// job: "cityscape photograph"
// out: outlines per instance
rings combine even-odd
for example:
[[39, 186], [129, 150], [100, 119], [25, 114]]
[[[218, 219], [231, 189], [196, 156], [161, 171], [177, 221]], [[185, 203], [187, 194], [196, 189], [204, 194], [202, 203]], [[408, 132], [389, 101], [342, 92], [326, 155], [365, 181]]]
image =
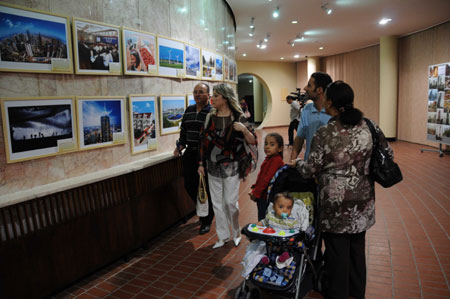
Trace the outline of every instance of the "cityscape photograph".
[[84, 146], [88, 145], [111, 142], [113, 141], [113, 133], [122, 132], [122, 125], [121, 100], [112, 100], [104, 101], [98, 100], [100, 101], [83, 101], [82, 105], [83, 121], [83, 126]]

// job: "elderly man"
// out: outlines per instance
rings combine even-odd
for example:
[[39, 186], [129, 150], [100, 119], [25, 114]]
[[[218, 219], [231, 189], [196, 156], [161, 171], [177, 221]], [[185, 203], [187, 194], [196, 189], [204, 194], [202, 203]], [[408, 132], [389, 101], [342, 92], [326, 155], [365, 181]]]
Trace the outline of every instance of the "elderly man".
[[[200, 83], [195, 86], [194, 93], [195, 105], [189, 105], [183, 116], [178, 144], [174, 151], [174, 156], [179, 156], [182, 150], [187, 148], [182, 157], [184, 182], [185, 188], [192, 199], [196, 204], [199, 181], [199, 176], [197, 171], [198, 167], [198, 154], [200, 142], [199, 137], [200, 131], [204, 124], [207, 115], [211, 108], [209, 101], [209, 86], [205, 83]], [[206, 183], [206, 187], [209, 200], [208, 201], [208, 216], [204, 217], [200, 217], [201, 226], [200, 227], [199, 234], [204, 234], [209, 232], [211, 223], [214, 216], [213, 208], [211, 202], [207, 178], [205, 175]]]

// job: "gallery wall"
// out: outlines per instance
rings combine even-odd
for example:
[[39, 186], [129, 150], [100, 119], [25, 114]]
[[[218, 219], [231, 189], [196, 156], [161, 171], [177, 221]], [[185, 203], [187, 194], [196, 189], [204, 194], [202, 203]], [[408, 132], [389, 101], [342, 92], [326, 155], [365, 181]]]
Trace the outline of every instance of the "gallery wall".
[[265, 88], [267, 92], [267, 110], [263, 121], [260, 127], [284, 126], [289, 124], [289, 106], [284, 98], [291, 92], [294, 92], [296, 87], [297, 74], [296, 63], [269, 62], [237, 60], [237, 64], [238, 74], [252, 74], [258, 77], [260, 82]]
[[399, 39], [399, 89], [398, 112], [398, 139], [421, 144], [425, 144], [437, 147], [438, 143], [426, 140], [427, 121], [428, 77], [428, 66], [443, 63], [450, 62], [450, 22], [448, 22], [421, 32], [404, 37]]
[[355, 96], [355, 106], [363, 112], [365, 116], [377, 122], [379, 121], [379, 45], [336, 55], [325, 57], [321, 59], [321, 70], [329, 73], [333, 80], [342, 80], [346, 82], [353, 88]]
[[[4, 2], [35, 9], [126, 27], [161, 35], [209, 49], [234, 59], [235, 53], [235, 30], [231, 13], [223, 0], [169, 0], [165, 1], [155, 0], [62, 1], [58, 0], [12, 0]], [[15, 163], [7, 164], [5, 155], [3, 130], [0, 130], [0, 197], [10, 194], [66, 179], [78, 177], [116, 166], [124, 165], [154, 156], [173, 151], [178, 134], [158, 136], [158, 150], [136, 155], [131, 155], [128, 136], [126, 144]], [[177, 79], [157, 77], [127, 76], [75, 75], [1, 72], [0, 77], [0, 93], [2, 97], [71, 96], [126, 96], [130, 94], [185, 94], [192, 93], [193, 88], [199, 81], [184, 79]], [[211, 88], [217, 82], [208, 82]], [[127, 119], [125, 132], [129, 132]]]

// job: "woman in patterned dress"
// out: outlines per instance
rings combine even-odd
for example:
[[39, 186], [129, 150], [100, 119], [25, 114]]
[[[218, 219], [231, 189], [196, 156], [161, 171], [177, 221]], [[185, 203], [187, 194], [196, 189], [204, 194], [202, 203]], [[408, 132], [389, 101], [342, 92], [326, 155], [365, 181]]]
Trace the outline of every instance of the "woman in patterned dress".
[[[310, 177], [314, 176], [318, 179], [320, 190], [319, 194], [320, 206], [320, 227], [325, 243], [325, 269], [329, 278], [329, 286], [325, 293], [326, 298], [364, 298], [366, 282], [365, 243], [365, 233], [375, 222], [375, 196], [374, 183], [369, 174], [369, 167], [373, 144], [371, 134], [361, 111], [353, 107], [354, 95], [352, 88], [341, 80], [332, 83], [327, 87], [325, 107], [326, 113], [332, 116], [328, 124], [318, 129], [313, 139], [308, 161], [303, 161], [298, 159], [291, 162], [291, 166], [295, 166], [304, 177]], [[387, 149], [388, 153], [392, 156], [392, 151], [382, 132], [376, 124], [372, 122], [376, 130], [380, 144]]]

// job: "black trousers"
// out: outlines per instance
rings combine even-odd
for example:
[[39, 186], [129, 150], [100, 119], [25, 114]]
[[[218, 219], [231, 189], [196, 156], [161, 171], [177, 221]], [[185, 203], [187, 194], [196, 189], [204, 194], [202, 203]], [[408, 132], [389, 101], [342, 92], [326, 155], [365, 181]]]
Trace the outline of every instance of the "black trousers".
[[258, 221], [264, 220], [266, 215], [267, 209], [268, 207], [270, 203], [269, 204], [268, 200], [257, 198], [259, 199], [256, 199], [258, 214]]
[[329, 278], [326, 298], [341, 298], [346, 299], [350, 296], [357, 298], [364, 298], [366, 285], [366, 271], [365, 248], [365, 232], [354, 234], [345, 234], [323, 233], [322, 235], [325, 242], [325, 269]]
[[[197, 199], [198, 187], [199, 183], [198, 166], [198, 150], [193, 150], [188, 147], [184, 153], [182, 157], [183, 168], [184, 184], [186, 190], [189, 195], [196, 205]], [[211, 197], [208, 184], [207, 175], [205, 177], [206, 182], [206, 186], [208, 197], [208, 216], [204, 217], [200, 217], [201, 225], [210, 225], [214, 217], [214, 212], [212, 206]]]
[[299, 121], [297, 119], [293, 119], [295, 120], [291, 121], [289, 126], [288, 131], [289, 145], [293, 145], [294, 143], [294, 129], [296, 132], [298, 127]]

